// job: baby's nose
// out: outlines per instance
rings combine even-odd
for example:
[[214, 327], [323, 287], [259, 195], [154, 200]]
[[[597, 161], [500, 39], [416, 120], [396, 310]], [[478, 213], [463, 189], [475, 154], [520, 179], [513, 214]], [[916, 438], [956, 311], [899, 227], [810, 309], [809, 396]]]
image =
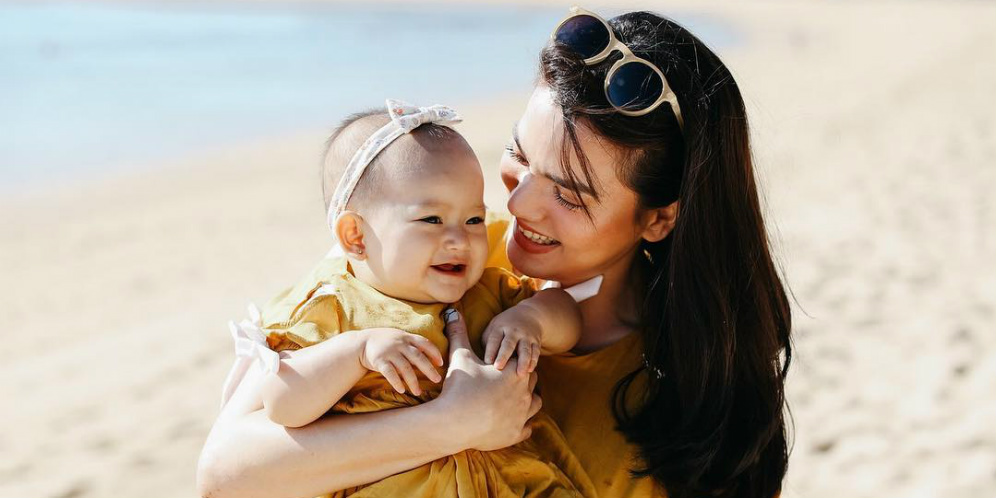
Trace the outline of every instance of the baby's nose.
[[462, 250], [469, 246], [469, 237], [465, 230], [461, 227], [455, 227], [455, 228], [448, 229], [444, 239], [444, 247], [449, 250]]

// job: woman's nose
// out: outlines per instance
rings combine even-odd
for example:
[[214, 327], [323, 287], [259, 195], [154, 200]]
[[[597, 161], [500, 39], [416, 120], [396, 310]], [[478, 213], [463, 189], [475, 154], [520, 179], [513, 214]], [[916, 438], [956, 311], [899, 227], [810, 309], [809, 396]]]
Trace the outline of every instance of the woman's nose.
[[514, 161], [508, 160], [503, 160], [500, 164], [500, 176], [508, 192], [512, 192], [516, 188], [519, 183], [519, 178], [523, 173], [527, 171], [526, 167]]
[[523, 174], [519, 175], [516, 181], [516, 186], [511, 190], [507, 204], [508, 210], [513, 216], [527, 220], [536, 220], [541, 217], [540, 194], [536, 177], [527, 171]]

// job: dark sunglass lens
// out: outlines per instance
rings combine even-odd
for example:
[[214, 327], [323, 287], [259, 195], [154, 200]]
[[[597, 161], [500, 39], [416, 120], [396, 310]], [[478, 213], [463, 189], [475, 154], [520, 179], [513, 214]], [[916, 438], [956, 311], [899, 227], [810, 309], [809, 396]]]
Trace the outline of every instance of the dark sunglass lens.
[[608, 101], [614, 106], [629, 111], [637, 111], [645, 109], [651, 105], [663, 94], [663, 82], [657, 73], [646, 64], [633, 62], [629, 62], [619, 67], [612, 75], [606, 91]]
[[586, 15], [579, 15], [566, 20], [558, 29], [555, 35], [555, 41], [565, 45], [576, 52], [584, 59], [588, 59], [602, 52], [608, 45], [610, 37], [605, 25], [599, 19]]

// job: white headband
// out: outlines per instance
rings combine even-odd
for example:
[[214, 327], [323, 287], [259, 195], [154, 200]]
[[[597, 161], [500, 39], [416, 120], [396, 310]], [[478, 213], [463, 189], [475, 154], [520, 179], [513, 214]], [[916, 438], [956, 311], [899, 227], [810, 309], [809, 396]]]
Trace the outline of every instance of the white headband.
[[462, 118], [452, 109], [446, 106], [436, 105], [429, 107], [418, 107], [393, 99], [387, 99], [386, 104], [391, 121], [372, 134], [353, 155], [337, 185], [329, 205], [327, 216], [328, 224], [334, 235], [336, 218], [343, 212], [362, 174], [375, 157], [396, 139], [404, 134], [409, 133], [424, 124], [433, 123], [448, 126], [461, 122]]

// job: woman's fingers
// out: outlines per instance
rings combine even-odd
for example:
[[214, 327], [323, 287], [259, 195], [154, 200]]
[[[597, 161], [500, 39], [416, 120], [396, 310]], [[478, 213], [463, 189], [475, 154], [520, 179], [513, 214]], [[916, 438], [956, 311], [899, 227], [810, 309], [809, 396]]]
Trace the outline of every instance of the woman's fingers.
[[502, 341], [498, 352], [495, 359], [495, 365], [498, 370], [503, 370], [515, 351], [517, 343], [514, 339], [511, 339], [506, 335]]
[[443, 366], [444, 362], [443, 358], [438, 348], [428, 339], [422, 336], [419, 336], [412, 334], [413, 345], [423, 352], [432, 362], [435, 366]]
[[527, 423], [523, 428], [520, 434], [519, 439], [516, 444], [520, 443], [530, 438], [532, 433], [532, 427]]
[[533, 393], [531, 402], [528, 413], [528, 418], [532, 418], [534, 416], [538, 413], [542, 406], [542, 399], [537, 395]]
[[405, 393], [405, 387], [393, 364], [385, 362], [378, 370], [388, 381], [398, 393]]
[[432, 365], [428, 357], [415, 347], [411, 347], [404, 351], [403, 353], [410, 363], [416, 367], [428, 377], [433, 382], [439, 383], [442, 379], [440, 375]]
[[470, 352], [470, 354], [476, 358], [476, 354], [472, 350], [464, 320], [461, 314], [455, 310], [449, 309], [443, 314], [446, 321], [445, 331], [449, 342], [449, 356], [451, 360], [454, 354], [460, 350], [465, 350]]
[[414, 395], [421, 395], [421, 390], [418, 381], [418, 379], [411, 364], [403, 357], [392, 359], [391, 363], [395, 366], [404, 381], [409, 387]]

